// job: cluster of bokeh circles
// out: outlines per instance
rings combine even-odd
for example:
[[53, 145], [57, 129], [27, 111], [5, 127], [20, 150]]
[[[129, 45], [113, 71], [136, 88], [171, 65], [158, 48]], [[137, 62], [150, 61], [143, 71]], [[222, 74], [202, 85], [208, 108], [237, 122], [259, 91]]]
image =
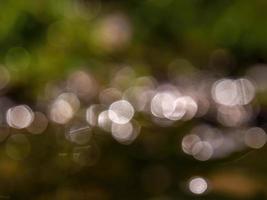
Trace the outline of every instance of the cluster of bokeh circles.
[[[101, 86], [91, 73], [85, 69], [76, 70], [70, 73], [66, 80], [48, 83], [43, 93], [38, 97], [42, 101], [37, 103], [41, 109], [34, 109], [24, 104], [17, 105], [4, 95], [0, 100], [3, 122], [1, 140], [6, 140], [6, 153], [12, 158], [18, 160], [25, 158], [30, 153], [30, 143], [25, 135], [16, 130], [22, 130], [34, 134], [43, 134], [49, 125], [65, 127], [65, 139], [78, 146], [74, 150], [73, 159], [78, 162], [91, 165], [96, 164], [100, 152], [91, 152], [91, 159], [84, 159], [83, 152], [90, 153], [92, 148], [97, 148], [90, 143], [93, 134], [104, 132], [107, 137], [111, 137], [122, 145], [129, 145], [135, 141], [142, 132], [141, 128], [145, 126], [144, 120], [152, 122], [153, 126], [170, 127], [192, 120], [198, 121], [188, 134], [184, 135], [177, 145], [185, 154], [199, 161], [205, 161], [224, 158], [236, 152], [240, 152], [249, 148], [256, 149], [262, 148], [265, 144], [267, 139], [264, 129], [253, 125], [257, 115], [260, 111], [260, 105], [257, 101], [256, 94], [266, 90], [266, 83], [262, 75], [267, 74], [266, 67], [258, 65], [250, 68], [244, 77], [233, 78], [219, 77], [211, 73], [205, 73], [198, 71], [188, 75], [181, 74], [161, 83], [151, 76], [137, 76], [131, 67], [123, 67], [114, 74], [106, 87]], [[189, 190], [195, 194], [205, 193], [208, 189], [208, 181], [201, 177], [192, 177], [188, 183]], [[6, 67], [1, 67], [1, 88], [5, 88], [8, 84], [10, 75]], [[182, 59], [174, 61], [181, 63], [188, 62]], [[15, 131], [10, 135], [9, 128]]]

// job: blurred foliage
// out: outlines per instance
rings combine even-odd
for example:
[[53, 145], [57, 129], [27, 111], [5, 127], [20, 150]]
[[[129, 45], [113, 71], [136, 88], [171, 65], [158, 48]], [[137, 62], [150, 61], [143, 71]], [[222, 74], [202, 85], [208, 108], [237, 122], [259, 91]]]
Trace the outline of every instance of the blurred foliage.
[[[146, 0], [142, 1], [128, 0], [52, 0], [8, 0], [0, 0], [0, 62], [10, 70], [11, 80], [8, 90], [2, 93], [21, 103], [26, 103], [34, 106], [38, 96], [44, 91], [47, 83], [63, 79], [73, 70], [84, 67], [90, 71], [103, 86], [107, 83], [114, 70], [125, 64], [131, 65], [139, 75], [151, 75], [162, 81], [168, 79], [168, 64], [178, 58], [186, 58], [197, 68], [209, 71], [222, 71], [227, 76], [237, 76], [243, 74], [246, 68], [252, 64], [266, 62], [267, 54], [267, 1], [227, 0], [222, 1], [194, 0]], [[91, 156], [97, 157], [101, 148], [101, 155], [97, 164], [90, 166], [79, 165], [71, 159], [73, 146], [62, 139], [66, 127], [50, 124], [48, 129], [42, 136], [29, 136], [31, 147], [30, 154], [24, 161], [14, 161], [5, 155], [5, 140], [0, 147], [0, 199], [132, 199], [149, 199], [158, 200], [181, 199], [266, 199], [266, 164], [265, 160], [266, 148], [258, 151], [244, 152], [227, 159], [218, 161], [199, 162], [178, 153], [178, 143], [197, 121], [178, 124], [169, 128], [155, 127], [144, 120], [146, 125], [136, 143], [128, 146], [121, 145], [102, 135], [94, 136], [99, 146]], [[224, 175], [231, 181], [233, 176], [237, 187], [242, 183], [245, 191], [234, 189], [228, 193], [220, 190], [199, 198], [189, 194], [184, 185], [190, 177], [198, 174], [210, 177]], [[99, 38], [102, 23], [105, 18], [114, 15], [124, 16], [130, 23], [131, 39], [126, 45], [106, 47]], [[220, 68], [209, 65], [210, 54], [217, 49], [226, 49], [233, 60]], [[145, 149], [143, 143], [153, 140], [152, 150]], [[263, 112], [256, 123], [266, 122], [266, 112]], [[172, 180], [164, 186], [165, 177]], [[264, 93], [262, 99], [266, 101]], [[186, 72], [188, 69], [179, 69]]]

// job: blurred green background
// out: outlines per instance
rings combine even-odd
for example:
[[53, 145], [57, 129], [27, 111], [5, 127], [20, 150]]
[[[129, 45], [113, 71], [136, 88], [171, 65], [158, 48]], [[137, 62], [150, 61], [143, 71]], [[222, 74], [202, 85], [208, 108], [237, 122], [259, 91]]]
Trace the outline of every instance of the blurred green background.
[[[194, 0], [77, 0], [23, 0], [0, 0], [0, 62], [10, 73], [9, 86], [1, 91], [1, 95], [10, 98], [16, 103], [24, 103], [41, 110], [48, 100], [42, 96], [48, 83], [61, 83], [72, 71], [82, 68], [88, 70], [95, 78], [101, 87], [107, 87], [114, 71], [125, 65], [130, 65], [136, 72], [137, 76], [150, 75], [163, 82], [169, 79], [170, 63], [177, 59], [186, 59], [198, 70], [208, 73], [233, 77], [242, 76], [252, 64], [265, 63], [267, 56], [267, 1], [227, 0], [222, 1]], [[20, 152], [30, 152], [24, 160], [16, 161], [6, 156], [6, 139], [2, 141], [0, 148], [0, 199], [125, 199], [169, 200], [174, 199], [228, 199], [267, 199], [267, 165], [265, 161], [267, 149], [245, 151], [221, 160], [200, 162], [187, 157], [180, 152], [178, 141], [195, 125], [206, 120], [201, 118], [169, 127], [159, 127], [141, 118], [143, 126], [140, 137], [132, 145], [122, 145], [103, 134], [95, 134], [89, 158], [97, 159], [97, 163], [76, 163], [72, 158], [75, 147], [64, 139], [65, 127], [51, 123], [43, 135], [30, 135], [27, 131], [7, 130], [3, 124], [2, 132], [8, 131], [12, 134], [23, 132], [29, 140], [30, 147], [23, 145], [16, 150]], [[208, 177], [213, 185], [205, 196], [197, 196], [190, 193], [187, 187], [187, 180], [197, 175]], [[263, 92], [257, 95], [261, 110], [254, 124], [264, 126], [267, 118], [267, 93]], [[184, 74], [190, 73], [191, 68], [177, 68], [177, 73]], [[221, 53], [218, 60], [211, 60], [216, 53]], [[151, 149], [146, 149], [146, 143], [150, 144]]]

